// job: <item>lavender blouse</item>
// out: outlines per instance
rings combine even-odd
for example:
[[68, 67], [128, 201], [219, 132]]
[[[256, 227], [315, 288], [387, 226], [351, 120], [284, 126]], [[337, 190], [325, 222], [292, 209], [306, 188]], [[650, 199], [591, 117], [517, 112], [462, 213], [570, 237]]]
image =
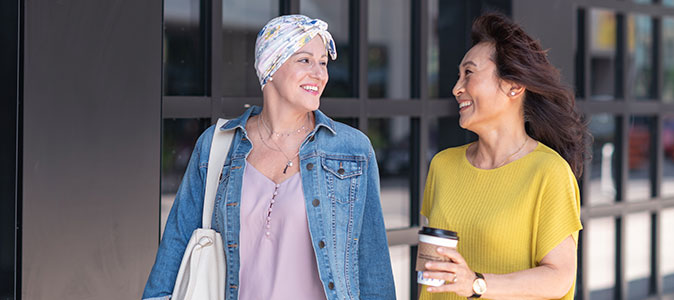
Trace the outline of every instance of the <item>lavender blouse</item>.
[[247, 161], [242, 184], [240, 231], [240, 281], [239, 300], [260, 299], [327, 299], [318, 274], [318, 270], [309, 232], [300, 172], [280, 183], [276, 184], [256, 169]]

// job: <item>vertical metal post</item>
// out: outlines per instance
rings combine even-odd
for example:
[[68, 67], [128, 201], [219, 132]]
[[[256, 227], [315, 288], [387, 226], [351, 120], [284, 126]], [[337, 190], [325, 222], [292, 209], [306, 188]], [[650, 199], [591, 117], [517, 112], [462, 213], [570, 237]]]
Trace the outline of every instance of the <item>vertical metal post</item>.
[[[412, 120], [413, 148], [410, 154], [412, 158], [413, 173], [411, 177], [410, 201], [410, 226], [420, 226], [420, 209], [423, 196], [423, 191], [428, 170], [426, 155], [428, 146], [428, 119], [427, 114], [428, 92], [428, 77], [427, 73], [429, 40], [428, 35], [428, 1], [422, 1], [410, 1], [411, 22], [410, 69], [412, 75], [410, 79], [410, 97], [419, 101], [422, 108], [422, 113], [420, 119]], [[416, 299], [419, 291], [416, 281], [416, 273], [415, 268], [416, 262], [417, 246], [410, 246], [410, 299]]]
[[425, 175], [427, 171], [425, 152], [428, 146], [428, 119], [426, 110], [428, 99], [427, 77], [428, 51], [428, 5], [427, 1], [411, 1], [411, 35], [410, 58], [411, 68], [410, 97], [421, 102], [422, 110], [422, 115], [416, 122], [412, 119], [413, 129], [412, 133], [416, 135], [413, 142], [416, 146], [415, 152], [411, 152], [414, 169], [414, 175], [411, 184], [413, 188], [411, 192], [410, 226], [415, 226], [419, 225], [419, 214], [425, 179]]
[[359, 111], [358, 124], [361, 131], [367, 134], [368, 130], [367, 105], [368, 93], [368, 37], [368, 0], [352, 0], [349, 2], [350, 20], [350, 38], [352, 53], [352, 61], [351, 70], [353, 77], [352, 84], [355, 96], [359, 99]]
[[[662, 298], [664, 290], [663, 285], [662, 271], [660, 267], [661, 256], [661, 244], [660, 233], [662, 229], [660, 226], [661, 210], [655, 210], [651, 215], [651, 269], [649, 294]], [[657, 200], [661, 198], [662, 192], [664, 157], [663, 129], [664, 121], [663, 115], [657, 115], [652, 122], [654, 141], [652, 144], [652, 148], [655, 153], [651, 153], [652, 161], [651, 171], [652, 185], [652, 197]], [[653, 67], [654, 65], [653, 75], [654, 81], [652, 94], [658, 102], [662, 102], [664, 81], [663, 55], [664, 49], [663, 20], [661, 16], [653, 19], [653, 26], [654, 30], [653, 35]], [[661, 0], [654, 0], [658, 5], [662, 5]]]
[[210, 25], [208, 27], [210, 31], [210, 47], [206, 46], [210, 51], [206, 61], [211, 71], [209, 81], [210, 79], [211, 115], [211, 123], [216, 122], [218, 118], [222, 116], [224, 103], [222, 98], [224, 92], [223, 73], [223, 49], [224, 45], [222, 28], [223, 20], [223, 7], [222, 0], [207, 0], [206, 2], [210, 1], [211, 12]]
[[[650, 155], [651, 159], [651, 201], [658, 201], [661, 194], [662, 170], [662, 166], [664, 162], [662, 135], [662, 116], [655, 116], [649, 123], [649, 130], [652, 134]], [[658, 222], [660, 214], [659, 210], [651, 211], [651, 216], [650, 220], [651, 224], [650, 266], [649, 291], [649, 295], [661, 295], [662, 283], [660, 279], [660, 267], [659, 269], [660, 253], [659, 249], [660, 241], [659, 237], [660, 228]]]
[[589, 29], [591, 9], [582, 7], [577, 8], [577, 22], [576, 26], [577, 40], [576, 54], [577, 66], [576, 76], [580, 77], [575, 80], [579, 86], [576, 88], [578, 89], [577, 94], [585, 100], [589, 100], [591, 95], [590, 88], [591, 84], [590, 67], [590, 33]]
[[280, 1], [279, 6], [279, 11], [281, 15], [294, 14], [299, 14], [300, 12], [300, 1], [298, 0], [278, 0]]
[[[616, 268], [615, 272], [616, 278], [615, 295], [615, 299], [626, 300], [628, 295], [626, 278], [625, 274], [626, 258], [626, 226], [625, 228], [626, 215], [622, 214], [616, 218], [616, 228], [615, 232], [616, 236]], [[621, 202], [626, 201], [629, 166], [629, 116], [620, 116], [618, 124], [619, 128], [617, 136], [619, 148], [620, 150], [618, 154], [620, 158], [619, 171], [619, 178], [617, 181], [617, 189], [616, 202]]]
[[[626, 102], [632, 101], [632, 90], [630, 86], [627, 74], [629, 69], [629, 57], [627, 40], [628, 28], [628, 17], [624, 11], [616, 14], [617, 53], [616, 74], [616, 98], [621, 98]], [[630, 116], [626, 114], [621, 116], [618, 123], [619, 131], [618, 137], [620, 163], [619, 164], [619, 177], [617, 181], [617, 189], [616, 202], [626, 201], [628, 184], [629, 166], [629, 128]], [[626, 235], [625, 224], [626, 216], [624, 214], [616, 218], [616, 278], [615, 295], [616, 299], [626, 300], [628, 296], [626, 277], [625, 276], [626, 248], [625, 233]]]
[[627, 25], [627, 15], [622, 12], [616, 12], [616, 51], [615, 94], [617, 99], [621, 99], [627, 102], [631, 96], [631, 89], [629, 86], [629, 81], [627, 78], [627, 73], [629, 68], [629, 64], [627, 39], [628, 30]]
[[[590, 46], [589, 30], [590, 18], [590, 9], [579, 7], [577, 10], [576, 34], [578, 35], [576, 39], [577, 43], [576, 52], [577, 67], [576, 76], [580, 76], [575, 81], [580, 84], [578, 93], [585, 101], [589, 101], [590, 97]], [[590, 299], [590, 295], [588, 275], [589, 267], [588, 261], [589, 255], [589, 249], [587, 243], [589, 228], [589, 221], [583, 224], [584, 229], [580, 232], [578, 244], [578, 261], [577, 280], [579, 287], [577, 294], [581, 300], [586, 300]], [[591, 169], [591, 161], [586, 161], [584, 168], [584, 174], [581, 179], [581, 207], [589, 206], [588, 201], [590, 185]], [[591, 115], [586, 115], [585, 118], [591, 118]]]

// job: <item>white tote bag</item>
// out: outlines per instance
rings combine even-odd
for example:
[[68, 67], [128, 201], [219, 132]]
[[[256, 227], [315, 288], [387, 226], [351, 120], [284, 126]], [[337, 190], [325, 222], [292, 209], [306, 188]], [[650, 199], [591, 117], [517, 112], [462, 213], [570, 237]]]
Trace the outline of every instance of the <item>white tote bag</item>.
[[219, 119], [215, 128], [209, 156], [202, 220], [202, 227], [194, 230], [185, 251], [176, 280], [171, 300], [225, 300], [226, 268], [225, 253], [222, 239], [220, 234], [211, 228], [211, 220], [220, 174], [234, 134], [233, 130], [224, 132], [219, 129], [227, 120]]

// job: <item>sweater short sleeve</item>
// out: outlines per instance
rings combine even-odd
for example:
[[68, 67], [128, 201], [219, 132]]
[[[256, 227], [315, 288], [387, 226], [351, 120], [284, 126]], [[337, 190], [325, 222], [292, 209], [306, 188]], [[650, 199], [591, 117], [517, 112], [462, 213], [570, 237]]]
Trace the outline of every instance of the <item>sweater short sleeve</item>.
[[553, 249], [558, 245], [571, 234], [577, 244], [578, 238], [578, 232], [583, 228], [580, 219], [580, 198], [578, 185], [575, 177], [568, 164], [564, 161], [560, 162], [556, 161], [553, 167], [548, 170], [546, 178], [542, 186], [542, 191], [536, 232], [535, 261], [537, 264]]
[[428, 173], [427, 178], [423, 195], [423, 200], [421, 210], [421, 214], [427, 218], [431, 217], [430, 216], [431, 209], [433, 205], [433, 199], [435, 184], [434, 168], [436, 159], [434, 158], [431, 162]]

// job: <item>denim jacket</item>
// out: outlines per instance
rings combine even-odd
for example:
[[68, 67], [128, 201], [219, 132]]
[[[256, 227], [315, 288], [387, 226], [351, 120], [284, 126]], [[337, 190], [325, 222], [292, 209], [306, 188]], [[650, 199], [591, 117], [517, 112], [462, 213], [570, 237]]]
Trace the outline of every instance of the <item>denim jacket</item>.
[[[310, 234], [320, 277], [327, 299], [395, 299], [395, 291], [385, 229], [380, 202], [380, 191], [378, 169], [374, 152], [368, 138], [361, 132], [348, 126], [332, 120], [317, 110], [315, 114], [316, 125], [300, 146], [300, 171]], [[168, 218], [156, 259], [144, 291], [143, 298], [166, 299], [172, 292], [179, 267], [187, 243], [193, 230], [200, 227], [208, 159], [214, 127], [213, 125], [199, 137]], [[226, 300], [238, 299], [239, 269], [239, 242], [241, 190], [246, 158], [252, 149], [245, 127], [249, 117], [260, 113], [262, 108], [253, 106], [237, 119], [233, 119], [217, 130], [236, 130], [230, 150], [223, 167], [215, 202], [215, 207], [212, 220], [212, 228], [221, 233], [225, 247], [227, 269]]]

